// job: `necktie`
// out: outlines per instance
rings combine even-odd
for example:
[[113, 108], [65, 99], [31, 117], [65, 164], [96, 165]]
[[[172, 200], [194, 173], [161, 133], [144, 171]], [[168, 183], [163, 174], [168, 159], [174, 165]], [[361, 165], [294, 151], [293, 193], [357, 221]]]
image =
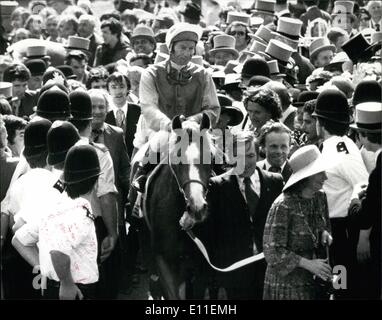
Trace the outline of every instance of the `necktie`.
[[252, 187], [250, 177], [245, 177], [243, 181], [244, 183], [245, 190], [245, 194], [249, 210], [251, 218], [253, 219], [259, 200], [259, 198]]
[[93, 141], [96, 143], [98, 143], [100, 138], [101, 133], [102, 135], [102, 130], [93, 129], [92, 131]]
[[125, 115], [124, 117], [124, 112], [120, 109], [119, 108], [116, 112], [116, 123], [118, 127], [122, 127], [124, 119]]
[[379, 24], [375, 24], [375, 29], [376, 31], [380, 31], [380, 25]]
[[281, 169], [280, 167], [272, 166], [271, 166], [268, 171], [271, 172], [277, 173], [281, 173]]

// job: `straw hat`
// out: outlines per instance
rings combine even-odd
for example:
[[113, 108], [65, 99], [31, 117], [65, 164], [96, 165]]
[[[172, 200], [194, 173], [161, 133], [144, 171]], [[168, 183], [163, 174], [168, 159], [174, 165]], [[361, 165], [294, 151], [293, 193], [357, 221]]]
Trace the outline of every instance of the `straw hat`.
[[250, 17], [251, 19], [250, 15], [247, 14], [242, 12], [238, 12], [230, 11], [227, 15], [227, 24], [229, 24], [236, 21], [241, 22], [249, 26], [251, 22]]
[[39, 58], [47, 56], [47, 49], [45, 46], [41, 46], [39, 45], [37, 46], [28, 46], [26, 50], [26, 57], [30, 59], [35, 58]]
[[294, 51], [293, 48], [286, 44], [278, 40], [272, 39], [269, 43], [266, 49], [265, 54], [272, 59], [268, 59], [270, 60], [275, 59], [283, 66], [287, 67], [291, 64], [291, 56]]
[[289, 160], [289, 163], [293, 171], [293, 172], [283, 189], [283, 192], [298, 182], [304, 179], [324, 171], [328, 169], [328, 164], [324, 161], [322, 156], [317, 146], [313, 145], [308, 145], [302, 147], [295, 151]]
[[281, 17], [278, 21], [276, 32], [272, 32], [275, 38], [276, 39], [287, 44], [292, 47], [296, 52], [297, 50], [300, 37], [301, 39], [301, 34], [302, 20], [286, 17]]
[[218, 52], [227, 52], [232, 54], [233, 55], [233, 59], [237, 59], [239, 57], [239, 53], [235, 48], [235, 44], [236, 40], [235, 37], [228, 35], [218, 35], [213, 38], [214, 48], [210, 50], [210, 51], [211, 56], [213, 56]]
[[315, 58], [316, 55], [322, 51], [327, 50], [331, 50], [334, 54], [336, 50], [335, 46], [330, 43], [329, 39], [328, 39], [325, 37], [321, 37], [319, 38], [318, 38], [313, 41], [312, 42], [309, 47], [309, 55], [311, 60]]
[[65, 48], [73, 50], [80, 50], [89, 51], [90, 41], [91, 40], [81, 37], [73, 36], [69, 36], [67, 44], [66, 43]]
[[359, 131], [361, 131], [373, 133], [377, 133], [382, 131], [382, 103], [378, 102], [364, 102], [356, 105], [355, 116], [355, 124], [351, 124], [350, 127]]
[[255, 6], [253, 10], [250, 11], [253, 13], [260, 13], [264, 14], [273, 15], [275, 14], [275, 9], [276, 1], [274, 0], [257, 0], [255, 4]]

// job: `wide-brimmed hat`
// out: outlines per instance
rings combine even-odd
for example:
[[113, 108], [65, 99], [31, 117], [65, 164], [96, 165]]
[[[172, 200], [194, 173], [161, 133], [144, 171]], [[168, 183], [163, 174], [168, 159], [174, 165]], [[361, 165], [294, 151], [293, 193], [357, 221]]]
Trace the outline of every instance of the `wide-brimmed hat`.
[[280, 73], [278, 62], [277, 60], [269, 60], [271, 61], [267, 61], [267, 62], [270, 72], [271, 77], [274, 77], [281, 78], [286, 76], [286, 74], [284, 74]]
[[312, 116], [325, 119], [335, 123], [348, 124], [350, 123], [350, 111], [347, 99], [344, 93], [338, 89], [325, 89], [318, 95], [315, 110], [312, 115]]
[[61, 89], [57, 85], [53, 85], [53, 86], [41, 94], [38, 100], [36, 114], [41, 117], [51, 120], [56, 120], [63, 119], [71, 117], [70, 110], [70, 103], [68, 95]]
[[29, 59], [34, 59], [43, 58], [47, 57], [47, 50], [46, 46], [37, 45], [35, 46], [28, 46], [26, 49], [26, 57]]
[[300, 181], [304, 179], [319, 173], [327, 170], [329, 166], [327, 162], [324, 161], [322, 156], [317, 146], [313, 145], [308, 145], [302, 147], [295, 151], [288, 161], [291, 168], [293, 172], [284, 187], [283, 192]]
[[242, 12], [239, 12], [229, 11], [227, 15], [227, 23], [228, 25], [232, 23], [233, 22], [241, 22], [249, 26], [251, 22], [250, 17], [251, 19], [250, 15]]
[[152, 28], [149, 27], [145, 25], [137, 25], [134, 29], [130, 38], [131, 44], [133, 44], [135, 39], [139, 38], [143, 38], [147, 39], [153, 43], [155, 45], [156, 45], [156, 41], [154, 33], [152, 29]]
[[13, 84], [10, 82], [0, 82], [0, 96], [2, 96], [7, 100], [12, 98], [12, 92]]
[[298, 108], [299, 107], [303, 107], [305, 103], [306, 102], [317, 98], [319, 94], [318, 92], [314, 91], [303, 91], [298, 94], [296, 101], [292, 103], [292, 105]]
[[86, 52], [88, 52], [89, 51], [90, 41], [89, 39], [81, 37], [75, 36], [69, 36], [68, 39], [68, 41], [66, 45], [64, 45], [65, 48], [69, 50], [82, 50]]
[[314, 40], [313, 40], [309, 47], [309, 56], [312, 61], [319, 52], [326, 50], [331, 50], [334, 54], [336, 50], [336, 49], [334, 45], [331, 44], [328, 38], [324, 37], [321, 37]]
[[382, 100], [382, 94], [381, 92], [382, 88], [378, 81], [370, 79], [371, 80], [364, 80], [358, 83], [356, 87], [353, 95], [352, 102], [353, 106], [355, 106], [361, 103], [368, 102], [381, 102]]
[[192, 2], [188, 2], [186, 5], [184, 10], [183, 11], [179, 11], [180, 14], [184, 15], [184, 16], [193, 20], [199, 20], [202, 15], [201, 9], [199, 5], [196, 3]]
[[166, 35], [166, 44], [169, 49], [171, 48], [172, 43], [174, 43], [178, 41], [193, 41], [197, 43], [201, 37], [202, 33], [202, 28], [196, 25], [191, 24], [187, 23], [178, 23], [174, 25], [168, 30], [168, 31]]
[[24, 158], [28, 158], [40, 155], [47, 150], [47, 134], [52, 124], [50, 120], [44, 119], [38, 119], [40, 120], [33, 121], [28, 124], [25, 129], [24, 138], [24, 144], [25, 146], [23, 152]]
[[47, 163], [52, 166], [64, 161], [68, 151], [80, 138], [78, 131], [74, 125], [69, 122], [57, 120], [52, 125], [47, 134], [47, 142], [48, 152]]
[[253, 13], [260, 13], [264, 14], [273, 15], [275, 14], [275, 9], [276, 1], [274, 0], [257, 0], [255, 3], [254, 9], [250, 11]]
[[240, 124], [244, 117], [243, 114], [240, 109], [232, 105], [233, 104], [233, 100], [227, 96], [223, 94], [218, 94], [218, 98], [221, 109], [221, 114], [224, 113], [228, 114], [230, 116], [230, 120], [228, 124], [226, 125], [233, 126]]
[[356, 105], [355, 112], [355, 123], [350, 125], [351, 128], [361, 131], [373, 133], [377, 133], [382, 131], [382, 102], [364, 102]]
[[82, 144], [80, 145], [75, 145], [69, 149], [65, 160], [64, 169], [64, 182], [67, 184], [73, 184], [77, 183], [82, 182], [91, 178], [99, 176], [101, 173], [99, 160], [95, 149], [93, 146], [86, 144]]
[[236, 40], [235, 37], [228, 35], [218, 35], [214, 37], [213, 41], [214, 47], [210, 51], [211, 56], [213, 56], [218, 52], [227, 52], [232, 54], [234, 58], [232, 59], [236, 59], [239, 57], [239, 53], [235, 48], [235, 44]]
[[270, 40], [274, 37], [272, 33], [272, 30], [267, 27], [263, 25], [261, 25], [257, 31], [256, 30], [255, 34], [250, 34], [250, 37], [258, 41], [263, 43], [268, 44]]
[[370, 45], [362, 33], [358, 33], [357, 35], [351, 38], [341, 46], [343, 50], [349, 57], [354, 64], [358, 62], [367, 61], [373, 56], [373, 52], [369, 49]]
[[70, 105], [72, 117], [72, 120], [89, 120], [93, 119], [92, 110], [92, 104], [91, 99], [89, 95], [86, 91], [82, 90], [78, 90], [72, 91], [69, 95]]
[[47, 68], [46, 63], [41, 59], [29, 59], [24, 63], [31, 73], [32, 76], [39, 76], [44, 74]]

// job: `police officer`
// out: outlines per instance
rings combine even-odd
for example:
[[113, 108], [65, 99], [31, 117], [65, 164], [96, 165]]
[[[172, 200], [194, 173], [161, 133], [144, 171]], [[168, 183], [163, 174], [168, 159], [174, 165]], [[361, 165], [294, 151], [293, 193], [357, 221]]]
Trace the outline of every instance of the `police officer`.
[[[333, 242], [331, 249], [331, 257], [333, 265], [342, 265], [346, 267], [348, 278], [348, 289], [351, 289], [351, 275], [352, 269], [351, 252], [352, 250], [349, 235], [350, 228], [348, 220], [348, 209], [353, 191], [356, 185], [368, 181], [368, 174], [360, 153], [360, 151], [354, 142], [346, 136], [349, 129], [350, 119], [350, 115], [348, 103], [346, 97], [341, 91], [333, 89], [328, 89], [321, 92], [318, 97], [313, 117], [317, 118], [316, 127], [318, 136], [323, 139], [322, 152], [325, 161], [333, 165], [326, 171], [328, 178], [325, 182], [323, 188], [328, 198], [329, 216], [332, 228]], [[336, 298], [351, 297], [351, 290], [346, 290], [346, 292], [336, 292]]]

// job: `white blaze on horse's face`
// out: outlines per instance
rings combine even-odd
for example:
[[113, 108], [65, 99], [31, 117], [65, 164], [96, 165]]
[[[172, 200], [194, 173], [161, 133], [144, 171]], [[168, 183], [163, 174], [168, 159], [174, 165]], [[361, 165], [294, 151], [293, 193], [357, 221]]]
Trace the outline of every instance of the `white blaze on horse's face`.
[[[200, 160], [200, 151], [197, 146], [196, 142], [192, 142], [188, 147], [185, 152], [186, 158], [189, 165], [189, 175], [188, 179], [191, 180], [201, 181], [201, 179], [198, 167], [194, 164], [199, 164]], [[189, 183], [190, 193], [190, 197], [189, 197], [191, 209], [194, 212], [199, 212], [205, 209], [206, 204], [206, 200], [204, 198], [204, 194], [203, 185], [199, 183]]]

